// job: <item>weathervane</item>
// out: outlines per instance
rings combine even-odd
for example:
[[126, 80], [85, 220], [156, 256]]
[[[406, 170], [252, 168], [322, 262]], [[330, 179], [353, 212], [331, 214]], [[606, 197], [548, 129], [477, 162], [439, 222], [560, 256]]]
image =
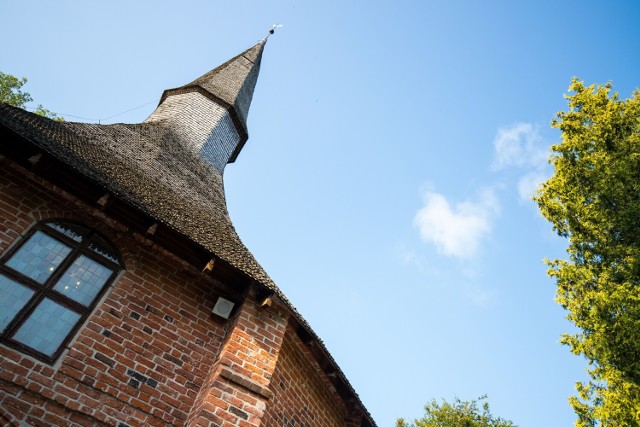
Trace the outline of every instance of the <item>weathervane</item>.
[[269, 34], [263, 39], [266, 40], [271, 34], [275, 34], [274, 33], [277, 28], [283, 27], [283, 24], [274, 24], [269, 31]]

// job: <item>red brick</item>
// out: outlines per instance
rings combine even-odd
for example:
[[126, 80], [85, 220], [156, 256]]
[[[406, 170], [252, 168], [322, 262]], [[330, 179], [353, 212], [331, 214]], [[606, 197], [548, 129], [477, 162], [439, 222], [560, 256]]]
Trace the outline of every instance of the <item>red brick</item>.
[[[279, 412], [290, 418], [297, 414], [296, 424], [323, 427], [339, 426], [346, 413], [345, 406], [311, 354], [299, 341], [294, 331], [286, 328], [286, 320], [256, 307], [250, 298], [238, 302], [237, 316], [227, 321], [212, 317], [211, 310], [216, 297], [237, 291], [232, 282], [224, 284], [173, 256], [168, 251], [107, 216], [107, 214], [44, 181], [33, 173], [16, 166], [7, 167], [6, 159], [0, 167], [0, 219], [6, 228], [0, 232], [0, 256], [38, 221], [53, 218], [66, 218], [101, 232], [122, 254], [128, 269], [112, 286], [71, 343], [69, 350], [53, 365], [37, 362], [13, 349], [0, 347], [1, 404], [9, 416], [38, 425], [116, 425], [120, 420], [133, 427], [149, 425], [214, 425], [240, 427], [275, 426], [282, 425]], [[242, 380], [231, 382], [219, 376], [224, 365]], [[158, 382], [155, 388], [144, 382], [149, 377]], [[274, 393], [269, 400], [255, 390]], [[143, 377], [127, 375], [130, 369]], [[139, 313], [139, 320], [130, 316], [132, 312]], [[237, 409], [234, 413], [228, 411], [230, 404]]]

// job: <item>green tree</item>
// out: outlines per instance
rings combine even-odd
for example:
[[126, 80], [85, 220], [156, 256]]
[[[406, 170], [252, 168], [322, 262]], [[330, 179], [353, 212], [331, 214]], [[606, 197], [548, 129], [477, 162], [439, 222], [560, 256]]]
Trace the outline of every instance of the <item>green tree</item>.
[[541, 212], [553, 225], [555, 231], [568, 240], [567, 259], [547, 260], [550, 275], [557, 281], [556, 301], [568, 311], [567, 318], [579, 328], [579, 333], [563, 335], [561, 342], [569, 346], [573, 353], [585, 357], [588, 362], [589, 383], [576, 383], [578, 394], [569, 400], [578, 416], [576, 426], [640, 426], [640, 91], [636, 90], [630, 99], [620, 100], [617, 94], [611, 92], [611, 84], [586, 86], [574, 77], [567, 96], [569, 110], [558, 113], [551, 125], [562, 132], [561, 142], [553, 146], [550, 161], [555, 170], [553, 176], [544, 183], [535, 198]]
[[[33, 100], [30, 94], [21, 90], [28, 80], [24, 77], [19, 79], [12, 75], [4, 73], [0, 71], [0, 101], [16, 107], [26, 109], [26, 104], [33, 101]], [[45, 108], [39, 104], [34, 111], [33, 113], [59, 121], [63, 121], [63, 118]]]
[[456, 397], [452, 403], [443, 400], [441, 405], [435, 399], [425, 405], [425, 415], [421, 418], [416, 420], [410, 424], [402, 418], [398, 419], [396, 423], [396, 427], [515, 427], [516, 425], [512, 422], [499, 417], [495, 417], [491, 414], [488, 402], [484, 401], [481, 408], [477, 405], [481, 401], [486, 400], [487, 396], [482, 396], [476, 400], [466, 401], [462, 401]]

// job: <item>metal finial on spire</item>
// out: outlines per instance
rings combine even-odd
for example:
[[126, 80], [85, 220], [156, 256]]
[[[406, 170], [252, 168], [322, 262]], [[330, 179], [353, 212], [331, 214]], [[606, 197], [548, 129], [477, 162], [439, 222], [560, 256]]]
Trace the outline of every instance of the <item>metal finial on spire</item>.
[[278, 28], [283, 27], [283, 24], [274, 24], [269, 31], [269, 34], [264, 38], [268, 38], [270, 36], [268, 35], [274, 34], [275, 30]]

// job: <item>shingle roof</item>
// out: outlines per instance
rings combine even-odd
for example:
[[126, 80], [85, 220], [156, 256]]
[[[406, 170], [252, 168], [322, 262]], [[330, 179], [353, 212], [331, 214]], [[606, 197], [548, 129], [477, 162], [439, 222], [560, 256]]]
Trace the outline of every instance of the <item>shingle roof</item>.
[[[137, 124], [118, 124], [106, 125], [53, 121], [1, 103], [0, 112], [0, 123], [26, 137], [55, 157], [103, 185], [107, 189], [138, 208], [159, 222], [168, 226], [212, 252], [252, 278], [280, 294], [276, 286], [238, 237], [228, 214], [224, 192], [222, 172], [208, 163], [188, 148], [190, 135], [182, 135], [161, 121]], [[242, 126], [246, 129], [246, 118], [259, 71], [260, 61], [265, 42], [264, 40], [180, 89], [182, 93], [193, 88], [201, 88], [221, 99], [242, 118]], [[164, 93], [160, 104], [175, 91], [169, 90]]]
[[247, 140], [248, 136], [246, 121], [253, 94], [260, 70], [261, 60], [265, 44], [267, 39], [265, 38], [257, 44], [205, 74], [190, 83], [174, 89], [165, 90], [160, 101], [161, 105], [168, 96], [193, 91], [199, 92], [227, 108], [237, 128], [240, 138], [238, 145], [228, 161], [234, 162], [239, 152]]
[[246, 121], [255, 86], [258, 77], [265, 40], [259, 43], [188, 84], [178, 89], [198, 86], [229, 104], [234, 110], [246, 128]]
[[[223, 184], [223, 168], [215, 167], [190, 147], [188, 136], [176, 131], [170, 124], [162, 120], [151, 120], [138, 124], [118, 124], [106, 125], [53, 121], [0, 102], [0, 126], [10, 130], [100, 185], [158, 222], [172, 229], [214, 254], [276, 294], [290, 309], [298, 321], [321, 346], [326, 356], [337, 369], [349, 389], [358, 398], [356, 393], [320, 339], [266, 273], [238, 237], [227, 210]], [[265, 39], [249, 49], [187, 85], [164, 92], [160, 106], [168, 97], [196, 91], [228, 109], [240, 136], [238, 145], [228, 161], [233, 161], [246, 139], [246, 118], [258, 75]], [[375, 425], [366, 408], [360, 404], [371, 424]]]
[[127, 201], [156, 220], [183, 234], [264, 285], [276, 291], [276, 286], [240, 240], [228, 215], [224, 193], [222, 173], [179, 143], [182, 136], [174, 134], [171, 129], [158, 124], [123, 124], [103, 125], [53, 121], [4, 104], [0, 104], [0, 122], [28, 139], [52, 155], [102, 185], [117, 196]]

